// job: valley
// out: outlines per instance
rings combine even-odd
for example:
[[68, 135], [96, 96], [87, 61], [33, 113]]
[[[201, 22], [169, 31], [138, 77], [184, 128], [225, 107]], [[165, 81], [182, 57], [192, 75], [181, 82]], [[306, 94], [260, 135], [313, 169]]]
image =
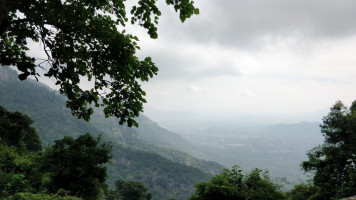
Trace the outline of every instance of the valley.
[[88, 132], [95, 136], [101, 135], [105, 141], [110, 141], [113, 145], [113, 160], [108, 166], [109, 173], [108, 182], [110, 186], [118, 179], [141, 181], [149, 187], [153, 194], [153, 199], [165, 199], [169, 198], [186, 199], [194, 190], [194, 185], [199, 182], [208, 180], [212, 176], [220, 173], [223, 168], [230, 168], [235, 165], [240, 165], [245, 171], [250, 171], [256, 168], [268, 170], [273, 178], [286, 180], [285, 188], [291, 189], [294, 185], [307, 180], [307, 176], [302, 173], [299, 166], [301, 162], [307, 159], [306, 152], [323, 141], [318, 122], [303, 122], [295, 124], [280, 124], [265, 126], [215, 126], [198, 128], [180, 129], [178, 133], [165, 129], [144, 115], [138, 117], [139, 128], [129, 128], [124, 125], [119, 125], [117, 119], [111, 117], [106, 119], [101, 109], [96, 109], [89, 124], [75, 118], [65, 106], [65, 98], [41, 83], [30, 80], [23, 82], [17, 80], [16, 72], [5, 68], [0, 72], [0, 104], [8, 109], [24, 112], [34, 119], [34, 125], [38, 131], [45, 146], [66, 135], [75, 137]]

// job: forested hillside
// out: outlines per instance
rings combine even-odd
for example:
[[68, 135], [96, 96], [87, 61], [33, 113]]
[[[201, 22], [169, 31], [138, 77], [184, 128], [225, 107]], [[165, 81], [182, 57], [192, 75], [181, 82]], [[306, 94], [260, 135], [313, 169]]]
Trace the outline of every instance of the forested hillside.
[[[38, 131], [44, 146], [52, 144], [54, 139], [61, 139], [64, 135], [75, 137], [88, 132], [95, 136], [103, 132], [103, 140], [113, 142], [113, 158], [112, 162], [109, 166], [109, 183], [111, 184], [118, 179], [136, 180], [144, 182], [150, 189], [153, 195], [153, 199], [167, 199], [171, 198], [180, 199], [186, 199], [193, 191], [194, 184], [208, 179], [212, 176], [207, 174], [192, 166], [199, 167], [205, 171], [210, 171], [217, 172], [221, 166], [215, 163], [199, 160], [179, 151], [165, 148], [159, 148], [153, 145], [150, 145], [141, 139], [134, 129], [130, 129], [123, 127], [119, 127], [117, 131], [109, 133], [107, 130], [100, 130], [100, 124], [96, 123], [91, 124], [73, 117], [70, 112], [65, 106], [65, 102], [63, 97], [48, 87], [35, 81], [29, 80], [22, 82], [18, 80], [16, 72], [7, 68], [1, 68], [0, 77], [0, 105], [12, 111], [20, 111], [30, 116], [34, 121], [34, 126]], [[145, 150], [152, 152], [158, 152], [166, 158], [153, 153], [144, 152], [137, 149]]]
[[198, 159], [184, 152], [190, 152], [205, 158], [203, 151], [195, 147], [179, 135], [162, 128], [148, 118], [143, 115], [137, 119], [140, 125], [139, 128], [131, 128], [119, 125], [118, 120], [112, 117], [106, 118], [101, 110], [97, 109], [93, 115], [91, 123], [100, 130], [105, 132], [105, 134], [110, 135], [114, 140], [123, 145], [134, 149], [158, 154], [166, 158], [175, 162], [182, 163], [189, 166], [193, 166], [198, 168], [205, 172], [212, 174], [217, 174], [224, 167], [216, 162], [207, 161]]
[[[286, 200], [339, 199], [343, 197], [353, 195], [355, 190], [355, 138], [354, 133], [356, 100], [349, 109], [339, 101], [332, 107], [329, 114], [323, 118], [321, 129], [325, 139], [324, 144], [317, 146], [307, 153], [308, 160], [301, 163], [304, 172], [311, 172], [311, 182], [296, 185], [287, 193], [281, 191], [281, 187], [286, 183], [270, 178], [268, 172], [257, 169], [245, 172], [237, 166], [214, 176], [212, 174], [219, 172], [220, 164], [200, 160], [180, 151], [163, 148], [169, 146], [170, 139], [175, 138], [180, 142], [185, 141], [171, 132], [169, 137], [156, 141], [162, 146], [158, 147], [143, 140], [144, 127], [147, 127], [153, 139], [167, 132], [147, 118], [141, 118], [143, 125], [140, 130], [117, 125], [117, 120], [113, 118], [106, 119], [99, 109], [90, 123], [75, 119], [64, 105], [64, 98], [46, 86], [35, 81], [29, 80], [22, 82], [18, 81], [16, 72], [7, 68], [0, 68], [0, 104], [11, 111], [20, 111], [28, 115], [34, 120], [34, 124], [45, 147], [41, 149], [37, 133], [28, 140], [26, 134], [15, 136], [22, 131], [17, 131], [15, 124], [25, 125], [22, 122], [11, 117], [3, 117], [1, 153], [1, 196], [8, 196], [12, 200], [20, 198], [24, 199], [39, 198], [49, 199], [61, 195], [77, 196], [86, 199], [97, 199], [96, 196], [88, 195], [85, 187], [75, 187], [79, 184], [66, 185], [68, 178], [78, 177], [78, 170], [82, 176], [91, 171], [92, 167], [83, 170], [82, 162], [90, 160], [91, 154], [83, 153], [77, 144], [94, 144], [93, 148], [102, 148], [106, 153], [106, 159], [102, 161], [107, 164], [109, 148], [104, 142], [110, 142], [112, 146], [112, 158], [107, 165], [108, 171], [108, 184], [117, 190], [108, 190], [96, 180], [106, 181], [104, 176], [94, 177], [93, 181], [98, 184], [93, 195], [100, 196], [100, 191], [105, 191], [105, 195], [117, 195], [123, 184], [131, 185], [149, 197], [151, 191], [153, 199], [190, 199], [194, 200], [217, 199], [277, 199]], [[312, 146], [309, 139], [313, 137], [318, 138], [314, 133], [316, 129], [314, 123], [303, 123], [292, 125], [281, 124], [264, 127], [262, 132], [245, 137], [229, 137], [228, 144], [221, 138], [220, 143], [213, 143], [218, 147], [222, 145], [241, 147], [254, 137], [261, 152], [275, 147], [277, 151], [267, 151], [271, 156], [262, 155], [257, 159], [264, 164], [261, 168], [268, 164], [264, 159], [272, 159], [273, 155], [291, 156], [293, 151], [286, 151], [274, 145], [264, 149], [268, 145], [286, 142], [280, 138], [284, 138], [286, 133], [294, 143], [305, 143]], [[254, 145], [248, 145], [249, 149], [244, 152], [240, 152], [238, 160], [249, 151], [255, 153]], [[58, 169], [70, 169], [70, 173], [57, 173]], [[31, 119], [23, 115], [26, 123], [31, 124]], [[96, 137], [101, 135], [101, 139], [97, 139], [84, 132], [89, 132]], [[44, 194], [40, 192], [42, 186], [48, 188]], [[301, 148], [288, 142], [284, 144], [296, 148]], [[62, 187], [70, 193], [58, 192]], [[28, 133], [35, 133], [33, 128], [28, 128]], [[65, 155], [69, 159], [60, 160], [61, 155]], [[99, 147], [98, 143], [102, 141], [106, 145]], [[288, 158], [281, 158], [280, 163], [285, 162]], [[65, 168], [57, 168], [58, 162]], [[299, 169], [288, 169], [296, 173]], [[154, 130], [161, 131], [156, 136]], [[80, 196], [73, 191], [81, 191]], [[64, 148], [73, 148], [69, 152]], [[66, 181], [57, 181], [53, 177]], [[14, 112], [15, 116], [23, 114]], [[16, 142], [19, 139], [27, 142]], [[83, 184], [92, 182], [85, 180]], [[71, 161], [80, 158], [78, 162]], [[149, 193], [143, 184], [149, 188]], [[84, 180], [76, 178], [79, 182]], [[179, 149], [179, 144], [174, 147]], [[32, 155], [31, 151], [37, 152]], [[72, 197], [63, 196], [67, 199]]]
[[15, 111], [15, 110], [29, 115], [34, 121], [34, 126], [39, 133], [44, 146], [53, 142], [53, 140], [59, 139], [66, 135], [75, 137], [87, 132], [96, 135], [100, 132], [95, 127], [82, 120], [77, 120], [68, 110], [65, 106], [65, 101], [63, 96], [52, 90], [46, 85], [30, 80], [22, 82], [18, 80], [17, 73], [9, 68], [1, 67], [0, 70], [0, 104], [4, 107], [10, 110]]

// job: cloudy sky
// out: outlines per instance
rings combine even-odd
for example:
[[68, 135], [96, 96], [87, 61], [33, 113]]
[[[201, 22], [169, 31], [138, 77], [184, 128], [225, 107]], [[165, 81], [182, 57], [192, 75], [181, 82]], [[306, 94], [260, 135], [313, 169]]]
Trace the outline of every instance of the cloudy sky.
[[182, 24], [173, 9], [161, 3], [162, 14], [159, 25], [159, 39], [150, 40], [145, 32], [136, 27], [131, 31], [139, 36], [141, 49], [139, 57], [151, 56], [160, 70], [158, 76], [143, 85], [147, 93], [146, 114], [160, 120], [157, 113], [187, 113], [214, 118], [230, 118], [234, 115], [241, 117], [264, 118], [272, 122], [295, 122], [320, 118], [335, 101], [341, 100], [349, 106], [356, 96], [356, 1], [352, 0], [251, 0], [247, 1], [237, 0], [196, 0], [196, 5], [200, 10], [200, 15], [194, 16]]
[[194, 120], [204, 121], [208, 123], [226, 121], [233, 123], [257, 122], [272, 123], [292, 123], [302, 121], [318, 121], [338, 99], [349, 106], [356, 96], [356, 0], [243, 0], [196, 0], [196, 5], [200, 10], [200, 15], [194, 16], [185, 23], [181, 23], [177, 14], [172, 7], [167, 7], [163, 1], [158, 1], [162, 12], [158, 28], [159, 39], [151, 40], [144, 30], [137, 26], [127, 27], [129, 31], [139, 37], [141, 49], [138, 53], [140, 59], [150, 55], [160, 70], [157, 76], [148, 82], [142, 84], [147, 93], [148, 102], [145, 106], [145, 114], [162, 124], [167, 121], [181, 119], [195, 124]]

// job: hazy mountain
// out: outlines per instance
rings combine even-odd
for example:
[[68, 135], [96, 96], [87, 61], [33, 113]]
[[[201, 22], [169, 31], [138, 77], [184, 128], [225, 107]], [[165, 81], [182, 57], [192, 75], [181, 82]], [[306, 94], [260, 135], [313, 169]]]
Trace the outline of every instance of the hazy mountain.
[[68, 135], [76, 137], [84, 133], [89, 132], [96, 135], [100, 132], [93, 126], [81, 120], [77, 120], [65, 106], [65, 98], [57, 92], [52, 90], [45, 85], [32, 80], [19, 81], [16, 72], [7, 68], [0, 67], [0, 104], [9, 110], [22, 112], [30, 116], [34, 121], [34, 126], [39, 133], [43, 144], [46, 145], [56, 139], [61, 139], [63, 136]]
[[221, 163], [226, 166], [230, 167], [237, 164], [248, 170], [256, 168], [265, 169], [269, 170], [273, 177], [285, 178], [293, 184], [299, 182], [300, 180], [305, 181], [307, 178], [300, 169], [299, 165], [302, 161], [307, 160], [306, 153], [314, 147], [322, 143], [323, 139], [319, 126], [320, 122], [303, 122], [292, 124], [277, 124], [265, 126], [214, 126], [207, 128], [200, 128], [181, 131], [180, 134], [190, 141], [192, 141], [202, 149], [210, 156], [208, 159]]
[[[98, 113], [91, 121], [96, 123], [88, 123], [72, 116], [70, 112], [65, 106], [65, 98], [45, 85], [32, 80], [28, 80], [20, 82], [17, 77], [17, 72], [1, 66], [0, 71], [0, 105], [12, 111], [20, 111], [30, 116], [34, 121], [34, 126], [39, 133], [44, 145], [50, 144], [56, 139], [60, 139], [65, 135], [75, 137], [88, 132], [96, 136], [103, 132], [103, 140], [112, 142], [113, 146], [113, 158], [112, 163], [108, 165], [109, 173], [109, 183], [112, 183], [119, 178], [135, 180], [144, 182], [150, 189], [153, 194], [154, 199], [167, 199], [171, 198], [180, 199], [186, 199], [194, 190], [193, 186], [198, 182], [207, 180], [212, 176], [196, 168], [199, 167], [208, 172], [211, 171], [215, 172], [219, 171], [222, 166], [216, 163], [203, 161], [188, 155], [188, 154], [166, 148], [160, 148], [144, 141], [140, 136], [137, 130], [123, 126], [116, 127], [117, 123], [105, 118]], [[139, 149], [150, 151], [148, 152], [140, 151]], [[160, 155], [151, 152], [161, 152]], [[112, 127], [111, 132], [107, 127]], [[150, 131], [151, 136], [155, 134]]]
[[139, 124], [139, 128], [123, 126], [119, 125], [117, 119], [113, 117], [107, 118], [106, 119], [101, 109], [95, 109], [95, 113], [92, 118], [91, 123], [96, 127], [103, 131], [108, 135], [112, 136], [113, 139], [124, 146], [134, 149], [158, 154], [166, 158], [175, 162], [182, 163], [188, 166], [193, 166], [198, 168], [207, 173], [215, 174], [225, 167], [215, 162], [207, 161], [199, 159], [188, 154], [189, 153], [200, 158], [204, 158], [208, 157], [203, 151], [195, 147], [187, 140], [177, 134], [158, 126], [159, 125], [143, 115], [136, 119]]
[[[172, 177], [179, 178], [184, 177], [183, 173], [178, 177], [160, 166], [154, 166], [152, 160], [174, 161], [164, 165], [181, 164], [173, 166], [192, 166], [207, 172], [217, 173], [223, 166], [215, 162], [221, 163], [228, 167], [238, 164], [246, 170], [255, 168], [268, 169], [273, 177], [285, 178], [292, 183], [296, 183], [307, 178], [300, 169], [299, 164], [307, 158], [306, 153], [315, 146], [322, 143], [323, 139], [319, 126], [320, 122], [304, 122], [292, 124], [254, 125], [248, 124], [244, 125], [239, 122], [235, 124], [233, 120], [226, 124], [212, 123], [208, 126], [190, 126], [179, 129], [179, 135], [162, 127], [143, 115], [138, 118], [139, 128], [129, 128], [125, 126], [119, 126], [116, 118], [105, 118], [101, 110], [96, 109], [90, 124], [84, 122], [73, 117], [64, 105], [64, 98], [60, 95], [42, 84], [30, 80], [31, 84], [18, 82], [15, 72], [10, 71], [6, 73], [0, 72], [0, 104], [12, 110], [18, 110], [27, 113], [34, 119], [43, 140], [49, 142], [66, 134], [75, 136], [86, 132], [97, 133], [101, 132], [118, 146], [114, 150], [118, 156], [113, 161], [123, 165], [116, 172], [111, 174], [110, 181], [114, 181], [117, 176], [132, 179], [141, 180], [152, 187], [158, 196], [162, 194], [169, 189], [158, 189], [158, 183], [167, 182], [157, 178], [149, 177], [151, 173], [157, 176], [169, 177], [167, 184], [175, 188]], [[190, 155], [208, 160], [212, 160], [217, 162], [200, 160]], [[131, 155], [133, 155], [142, 159], [133, 160]], [[179, 190], [172, 189], [177, 195]], [[155, 169], [160, 169], [158, 174]], [[180, 167], [174, 170], [178, 172]], [[11, 84], [6, 83], [13, 80]], [[136, 163], [131, 165], [128, 163]]]

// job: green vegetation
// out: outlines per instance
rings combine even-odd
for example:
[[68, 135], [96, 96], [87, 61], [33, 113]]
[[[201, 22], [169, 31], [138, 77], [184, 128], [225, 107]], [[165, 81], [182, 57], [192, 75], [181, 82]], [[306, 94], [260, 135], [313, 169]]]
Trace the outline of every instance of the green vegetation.
[[319, 198], [316, 195], [318, 191], [318, 188], [312, 184], [310, 183], [306, 184], [302, 183], [303, 184], [295, 185], [293, 189], [288, 192], [286, 194], [290, 200], [314, 200]]
[[[191, 146], [189, 142], [176, 134], [174, 134], [160, 127], [143, 115], [136, 119], [141, 124], [138, 129], [119, 125], [117, 119], [113, 117], [106, 118], [98, 108], [93, 115], [92, 120], [90, 123], [105, 133], [105, 135], [110, 135], [112, 139], [124, 146], [129, 147], [135, 150], [143, 151], [157, 154], [171, 161], [198, 168], [204, 172], [211, 174], [218, 174], [225, 167], [215, 162], [207, 161], [195, 158], [187, 153], [183, 153], [182, 151], [198, 151], [200, 150]], [[177, 141], [175, 145], [171, 145], [173, 141]], [[158, 143], [165, 144], [160, 146]], [[150, 140], [146, 140], [146, 138], [150, 138]], [[158, 141], [160, 142], [153, 142]]]
[[[98, 120], [91, 124], [77, 119], [65, 108], [60, 105], [65, 103], [65, 98], [37, 82], [29, 80], [26, 84], [22, 84], [16, 77], [16, 72], [3, 68], [0, 74], [0, 103], [11, 110], [22, 110], [32, 118], [18, 112], [10, 112], [0, 107], [0, 199], [73, 199], [122, 198], [126, 194], [134, 194], [147, 199], [185, 199], [189, 198], [194, 199], [224, 198], [229, 199], [249, 198], [254, 199], [282, 199], [299, 200], [338, 199], [348, 196], [352, 196], [356, 189], [355, 152], [356, 102], [348, 109], [339, 101], [331, 108], [331, 112], [325, 117], [321, 126], [325, 139], [325, 143], [308, 152], [309, 160], [302, 163], [303, 170], [315, 174], [311, 183], [297, 185], [290, 191], [284, 194], [280, 189], [280, 183], [271, 180], [266, 172], [256, 169], [249, 173], [245, 173], [237, 167], [230, 170], [225, 170], [220, 174], [213, 177], [197, 169], [206, 166], [207, 170], [215, 168], [202, 161], [175, 150], [155, 146], [144, 141], [137, 129], [122, 126], [118, 126], [114, 118], [107, 118], [98, 111], [92, 118]], [[110, 156], [110, 145], [106, 144], [110, 140], [112, 147], [112, 158], [106, 166]], [[93, 135], [81, 135], [82, 130], [91, 131]], [[40, 138], [43, 140], [46, 147], [42, 150]], [[156, 127], [152, 127], [149, 135], [153, 135]], [[144, 127], [150, 123], [144, 118]], [[193, 186], [197, 183], [195, 193]], [[102, 131], [102, 139], [98, 138]], [[108, 171], [107, 177], [105, 167]]]
[[[82, 133], [89, 132], [96, 138], [102, 133], [102, 141], [112, 143], [112, 161], [106, 165], [108, 169], [108, 178], [107, 182], [110, 187], [114, 187], [115, 181], [119, 179], [133, 181], [141, 181], [147, 186], [152, 194], [152, 199], [186, 199], [193, 193], [195, 184], [199, 182], [208, 180], [212, 176], [204, 173], [195, 167], [190, 167], [186, 165], [194, 166], [192, 160], [196, 160], [203, 168], [218, 172], [221, 166], [217, 164], [209, 167], [210, 162], [202, 161], [181, 152], [174, 150], [159, 148], [149, 144], [139, 138], [136, 128], [129, 128], [126, 126], [118, 126], [117, 130], [110, 132], [104, 131], [100, 128], [107, 126], [105, 118], [111, 124], [111, 118], [106, 118], [102, 114], [99, 119], [102, 125], [96, 123], [91, 124], [73, 117], [68, 109], [64, 107], [65, 99], [56, 92], [43, 85], [32, 80], [26, 80], [26, 83], [18, 81], [16, 72], [5, 67], [0, 69], [0, 104], [12, 111], [20, 111], [30, 116], [34, 121], [33, 125], [38, 132], [44, 146], [53, 145], [55, 140], [63, 139], [64, 136], [69, 136], [77, 139]], [[167, 155], [167, 159], [154, 153], [142, 152], [149, 148], [164, 152]], [[142, 150], [129, 146], [140, 144], [144, 147]], [[115, 123], [117, 126], [117, 119], [115, 119]]]
[[80, 198], [69, 196], [64, 196], [56, 194], [41, 194], [23, 193], [16, 193], [15, 195], [11, 195], [11, 196], [5, 198], [4, 200], [83, 200]]
[[0, 105], [12, 111], [19, 111], [28, 115], [34, 121], [33, 124], [40, 136], [43, 146], [47, 146], [49, 144], [53, 144], [54, 140], [62, 139], [65, 136], [77, 137], [84, 133], [90, 133], [95, 136], [99, 136], [99, 131], [93, 126], [82, 120], [79, 120], [71, 114], [65, 106], [65, 98], [56, 91], [52, 90], [47, 86], [30, 79], [25, 81], [19, 81], [16, 72], [8, 67], [0, 67]]
[[189, 198], [192, 200], [207, 199], [267, 199], [312, 200], [338, 200], [346, 197], [355, 195], [356, 187], [356, 100], [353, 102], [350, 108], [345, 107], [341, 101], [338, 101], [330, 110], [329, 114], [323, 118], [323, 122], [321, 126], [321, 131], [325, 139], [324, 143], [316, 147], [307, 153], [309, 161], [304, 161], [301, 165], [303, 170], [312, 174], [313, 178], [308, 184], [303, 183], [294, 186], [294, 188], [285, 194], [278, 190], [280, 186], [270, 180], [268, 174], [264, 174], [261, 178], [261, 171], [257, 169], [248, 174], [242, 174], [242, 170], [236, 167], [231, 170], [224, 170], [224, 172], [214, 177], [209, 181], [205, 183], [203, 182], [196, 185], [196, 193]]
[[1, 138], [0, 142], [1, 144], [16, 147], [20, 151], [30, 151], [35, 152], [41, 150], [41, 142], [37, 132], [36, 132], [34, 128], [30, 126], [33, 122], [29, 117], [18, 112], [11, 113], [2, 107], [0, 107], [0, 133]]
[[316, 147], [309, 152], [308, 155], [309, 160], [302, 163], [302, 168], [307, 172], [311, 172], [314, 174], [313, 183], [318, 190], [315, 195], [315, 199], [342, 199], [340, 198], [351, 196], [356, 194], [356, 114], [356, 101], [354, 101], [348, 110], [341, 101], [338, 101], [330, 110], [329, 114], [323, 118], [323, 123], [321, 126], [321, 130], [325, 138], [324, 144]]
[[82, 197], [84, 199], [98, 199], [103, 190], [107, 176], [105, 164], [109, 161], [110, 158], [111, 146], [105, 143], [101, 144], [100, 139], [95, 139], [88, 134], [79, 136], [76, 140], [70, 137], [65, 137], [61, 140], [56, 140], [54, 145], [46, 149], [41, 156], [41, 171], [45, 172], [42, 178], [43, 184], [48, 190], [49, 192], [54, 193], [61, 189], [68, 191], [70, 195]]
[[108, 181], [109, 185], [114, 185], [115, 181], [119, 179], [142, 182], [148, 187], [152, 193], [153, 199], [172, 199], [170, 198], [185, 200], [193, 193], [195, 184], [201, 181], [207, 181], [211, 176], [203, 172], [196, 168], [186, 166], [179, 163], [172, 162], [156, 154], [140, 151], [134, 151], [130, 149], [119, 146], [114, 146], [112, 152], [114, 156], [112, 161], [112, 165], [108, 165], [108, 169], [110, 174]]
[[[157, 1], [138, 0], [135, 6], [125, 9], [125, 0], [62, 0], [58, 1], [38, 0], [7, 0], [0, 3], [0, 65], [9, 65], [16, 66], [20, 75], [1, 66], [0, 81], [0, 103], [8, 109], [0, 107], [0, 198], [9, 200], [20, 199], [40, 199], [75, 200], [116, 199], [133, 200], [166, 199], [170, 198], [185, 199], [189, 196], [191, 200], [228, 199], [247, 199], [336, 200], [356, 193], [356, 100], [348, 109], [340, 100], [332, 107], [329, 114], [322, 119], [321, 131], [325, 138], [324, 143], [308, 152], [308, 160], [302, 163], [302, 169], [313, 174], [311, 183], [297, 185], [287, 193], [280, 191], [281, 185], [271, 180], [268, 173], [257, 169], [245, 174], [238, 166], [212, 177], [205, 172], [217, 173], [221, 166], [215, 163], [203, 161], [177, 151], [191, 147], [180, 138], [153, 125], [134, 130], [115, 125], [109, 126], [103, 124], [103, 119], [113, 115], [121, 126], [125, 123], [130, 127], [139, 125], [134, 119], [142, 113], [145, 93], [138, 82], [148, 80], [158, 73], [158, 69], [150, 57], [140, 60], [136, 55], [139, 39], [135, 36], [125, 33], [125, 25], [129, 21], [127, 11], [130, 11], [131, 23], [143, 27], [151, 38], [157, 38], [157, 24], [161, 13], [157, 6]], [[182, 22], [199, 12], [191, 0], [167, 0], [166, 5], [173, 5]], [[17, 80], [25, 80], [29, 77], [38, 78], [40, 69], [44, 71], [44, 75], [55, 80], [55, 84], [63, 96], [56, 94], [47, 87], [32, 81], [22, 84]], [[31, 57], [28, 53], [30, 40], [41, 45], [46, 58]], [[81, 89], [79, 85], [83, 76], [93, 83], [93, 88], [86, 90]], [[89, 124], [72, 116], [88, 121], [94, 112], [94, 107], [99, 114], [93, 123]], [[173, 143], [178, 143], [175, 150], [168, 149]], [[110, 190], [107, 183], [115, 186], [115, 190]], [[192, 186], [197, 183], [194, 195]], [[46, 144], [43, 150], [41, 140]], [[143, 117], [142, 122], [149, 121]], [[102, 131], [105, 135], [98, 137]], [[145, 131], [147, 135], [139, 135]], [[65, 110], [64, 105], [71, 110]], [[11, 112], [6, 109], [18, 111]]]
[[[166, 148], [160, 148], [144, 141], [140, 136], [146, 133], [142, 129], [139, 134], [139, 129], [119, 125], [117, 119], [113, 117], [105, 118], [103, 111], [97, 108], [90, 123], [75, 118], [71, 114], [64, 106], [65, 100], [61, 95], [44, 85], [31, 80], [26, 80], [25, 84], [17, 79], [17, 72], [4, 67], [0, 69], [0, 104], [10, 110], [20, 111], [30, 116], [34, 122], [33, 126], [36, 128], [44, 145], [53, 144], [53, 141], [60, 139], [64, 136], [78, 137], [80, 134], [88, 132], [95, 136], [99, 135], [104, 132], [103, 139], [113, 142], [113, 145], [119, 144], [121, 146], [129, 147], [135, 150], [145, 151], [158, 154], [166, 158], [171, 161], [181, 163], [188, 166], [196, 167], [207, 173], [213, 172], [217, 174], [224, 167], [218, 163], [201, 160], [179, 151]], [[142, 127], [147, 127], [146, 122], [142, 121]], [[151, 136], [156, 138], [161, 136]], [[140, 118], [137, 119], [141, 122]]]
[[[15, 146], [11, 146], [2, 139], [0, 162], [2, 169], [0, 186], [3, 197], [14, 195], [18, 193], [29, 193], [45, 191], [54, 194], [61, 190], [65, 190], [67, 195], [78, 196], [84, 199], [98, 199], [107, 186], [104, 183], [106, 179], [106, 168], [102, 165], [108, 162], [110, 149], [107, 144], [99, 144], [100, 140], [94, 138], [88, 134], [79, 136], [76, 140], [67, 136], [60, 140], [56, 140], [53, 146], [47, 148], [43, 152], [39, 151], [34, 153], [26, 149], [25, 153], [18, 152], [19, 148]], [[149, 184], [152, 189], [156, 199], [165, 199], [169, 198], [186, 199], [187, 195], [192, 193], [192, 185], [202, 180], [206, 180], [209, 176], [195, 168], [187, 167], [182, 164], [170, 162], [163, 158], [155, 154], [145, 152], [133, 151], [116, 145], [113, 149], [113, 154], [117, 155], [112, 161], [113, 165], [109, 165], [111, 178], [123, 179], [121, 178], [139, 180]], [[130, 180], [127, 187], [137, 187], [142, 188], [142, 183], [137, 183], [133, 184]], [[2, 108], [2, 110], [5, 116], [12, 116], [9, 112]], [[6, 118], [2, 116], [3, 122], [10, 123]], [[26, 115], [23, 119], [29, 119]]]
[[208, 182], [202, 182], [196, 185], [196, 193], [192, 195], [189, 199], [192, 200], [213, 200], [217, 199], [232, 200], [258, 199], [265, 200], [282, 200], [286, 199], [285, 195], [279, 190], [281, 186], [273, 182], [269, 177], [268, 172], [263, 172], [258, 169], [253, 170], [250, 174], [244, 174], [238, 166], [234, 166], [230, 171], [226, 169], [220, 174], [214, 177]]
[[[66, 154], [67, 158], [57, 156], [54, 164], [46, 155], [50, 154], [50, 150], [41, 151], [41, 143], [35, 129], [31, 126], [32, 120], [27, 116], [17, 112], [12, 113], [1, 107], [0, 108], [0, 128], [1, 132], [0, 139], [0, 199], [15, 199], [55, 199], [53, 195], [65, 187], [61, 187], [56, 189], [47, 194], [40, 195], [31, 193], [43, 193], [59, 183], [57, 180], [49, 178], [54, 176], [59, 173], [63, 174], [68, 169], [60, 165], [68, 159], [74, 157], [81, 157], [83, 154], [75, 154], [75, 152], [69, 152]], [[82, 190], [84, 185], [78, 185], [78, 188], [68, 188], [72, 194], [77, 195]], [[77, 182], [73, 178], [66, 180], [66, 185], [72, 185]], [[51, 170], [43, 165], [49, 165], [57, 166], [56, 170]], [[89, 147], [94, 150], [100, 150], [100, 147], [96, 147], [97, 143]], [[88, 140], [81, 146], [85, 146], [92, 136], [85, 135]], [[96, 172], [91, 171], [87, 171], [87, 175], [95, 175]], [[95, 167], [97, 163], [93, 163], [90, 167]], [[105, 175], [101, 182], [102, 184], [105, 180]], [[72, 199], [64, 197], [59, 199]], [[95, 156], [95, 151], [92, 156]], [[78, 139], [74, 140], [72, 141], [78, 141]], [[59, 143], [62, 141], [55, 141]], [[104, 163], [108, 160], [107, 158]]]
[[[73, 200], [80, 199], [91, 200], [102, 199], [108, 186], [105, 183], [107, 176], [105, 165], [111, 157], [111, 146], [105, 143], [101, 143], [100, 138], [96, 139], [89, 134], [82, 135], [75, 139], [67, 136], [60, 140], [56, 140], [54, 145], [46, 148], [43, 152], [40, 148], [33, 152], [33, 141], [40, 145], [39, 137], [33, 127], [31, 127], [31, 121], [29, 117], [17, 112], [12, 113], [1, 107], [0, 108], [0, 125], [1, 129], [0, 142], [0, 198], [11, 200], [46, 199]], [[142, 183], [132, 182], [125, 182], [120, 180], [116, 182], [116, 192], [122, 197], [137, 193], [137, 199], [144, 197], [149, 200], [152, 197], [148, 190]], [[19, 132], [15, 135], [18, 139], [14, 138], [8, 139], [9, 134], [14, 132], [13, 127]], [[24, 136], [30, 140], [23, 140]]]
[[[78, 118], [89, 120], [93, 110], [88, 104], [104, 107], [105, 116], [114, 116], [118, 118], [121, 124], [127, 122], [128, 126], [139, 126], [133, 117], [137, 117], [143, 108], [142, 104], [147, 101], [142, 97], [146, 95], [138, 81], [147, 81], [157, 73], [158, 69], [150, 57], [140, 60], [136, 55], [138, 37], [125, 33], [125, 25], [128, 21], [127, 11], [131, 13], [131, 24], [137, 23], [148, 31], [151, 38], [157, 38], [157, 23], [161, 13], [157, 6], [155, 1], [138, 0], [136, 5], [129, 9], [125, 9], [125, 0], [102, 0], [98, 1], [76, 0], [48, 1], [42, 0], [11, 0], [0, 3], [1, 14], [0, 19], [0, 65], [9, 65], [16, 66], [21, 73], [18, 79], [25, 80], [29, 76], [39, 77], [38, 71], [45, 70], [45, 76], [56, 80], [55, 84], [59, 86], [59, 91], [68, 97], [66, 105]], [[167, 5], [173, 5], [182, 22], [194, 14], [198, 14], [199, 10], [195, 8], [191, 0], [166, 0]], [[32, 40], [42, 45], [46, 58], [31, 57], [26, 53], [29, 49], [28, 40]], [[84, 90], [79, 87], [80, 77], [86, 77], [95, 84], [91, 90]]]
[[140, 182], [133, 181], [129, 181], [117, 180], [115, 183], [115, 190], [113, 191], [109, 191], [107, 195], [106, 196], [106, 200], [114, 200], [118, 199], [127, 200], [151, 200], [152, 196], [153, 195], [149, 192], [147, 187]]
[[32, 122], [29, 117], [18, 112], [12, 113], [1, 107], [0, 108], [0, 198], [20, 192], [26, 192], [30, 191], [34, 188], [38, 188], [39, 184], [37, 165], [36, 161], [38, 156], [38, 153], [41, 149], [41, 144], [38, 136], [34, 128], [30, 126]]

